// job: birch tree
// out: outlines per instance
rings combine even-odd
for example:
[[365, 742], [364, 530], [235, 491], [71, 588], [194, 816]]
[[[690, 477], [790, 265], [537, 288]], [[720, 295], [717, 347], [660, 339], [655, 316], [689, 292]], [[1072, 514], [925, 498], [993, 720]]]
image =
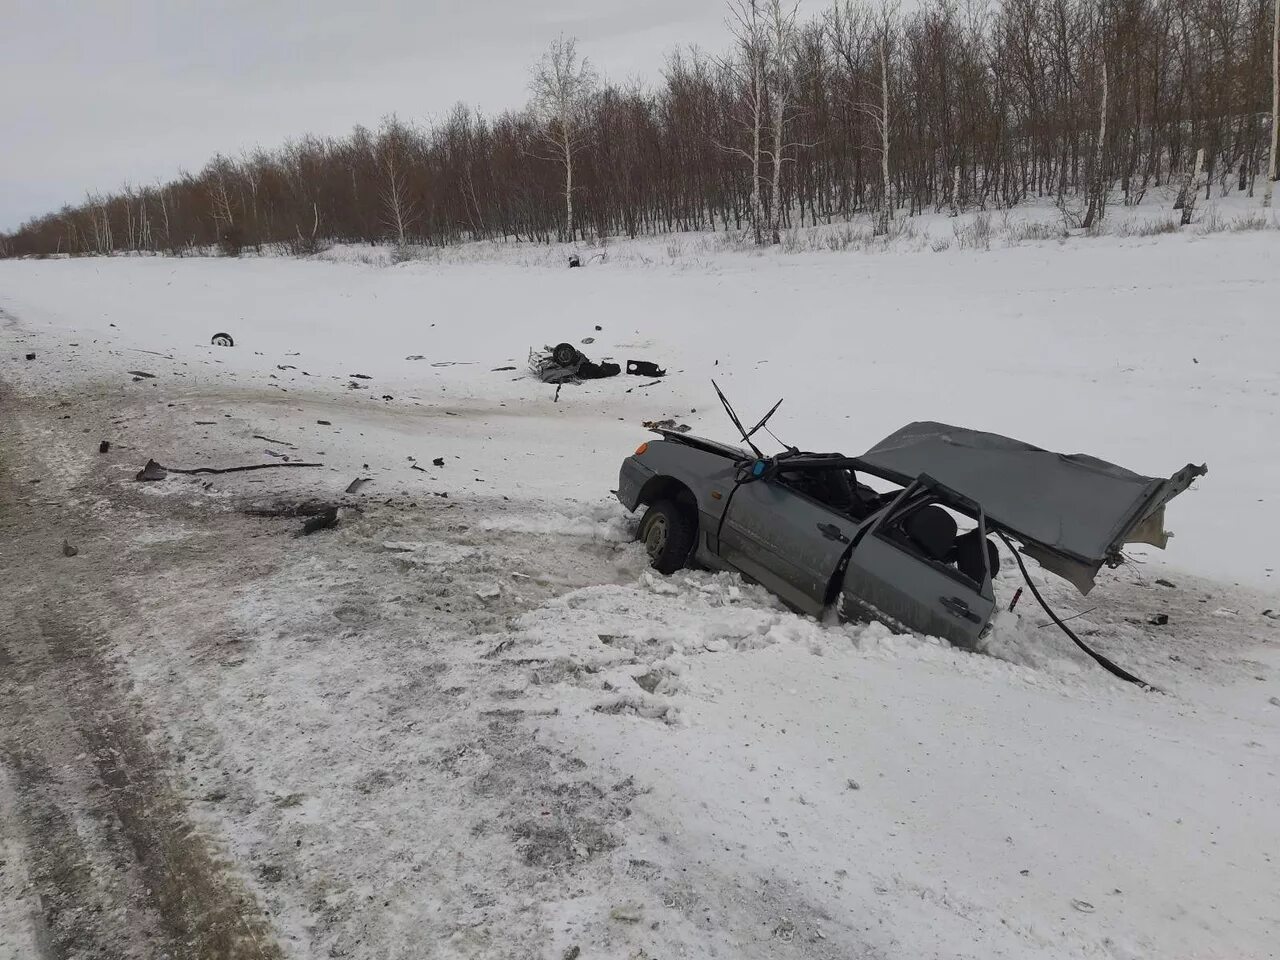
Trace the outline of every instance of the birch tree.
[[1099, 127], [1093, 157], [1093, 167], [1087, 211], [1081, 225], [1087, 230], [1104, 217], [1106, 194], [1105, 153], [1108, 101], [1108, 75], [1106, 62], [1104, 57], [1101, 64], [1101, 102], [1099, 112]]
[[[892, 218], [893, 201], [890, 168], [891, 128], [890, 97], [890, 59], [891, 41], [896, 15], [895, 8], [886, 6], [881, 9], [875, 29], [874, 45], [878, 62], [879, 104], [868, 101], [856, 101], [850, 104], [852, 109], [870, 119], [879, 141], [878, 145], [870, 148], [879, 153], [882, 193], [875, 234], [887, 234]], [[858, 21], [847, 0], [844, 16], [849, 25], [848, 30], [856, 30]]]
[[544, 126], [543, 136], [554, 152], [555, 158], [564, 168], [564, 239], [572, 243], [575, 237], [573, 196], [574, 186], [574, 154], [585, 142], [585, 116], [598, 82], [594, 69], [586, 58], [579, 58], [576, 49], [576, 38], [562, 36], [552, 43], [535, 69], [531, 85], [535, 108]]
[[418, 211], [416, 205], [409, 195], [407, 176], [410, 159], [411, 132], [404, 127], [397, 118], [393, 116], [384, 122], [374, 149], [374, 158], [380, 177], [380, 200], [384, 224], [393, 235], [398, 246], [403, 247], [407, 245], [407, 232], [417, 219]]
[[770, 160], [772, 176], [770, 199], [770, 230], [772, 242], [778, 244], [783, 220], [781, 182], [782, 164], [786, 161], [784, 138], [784, 130], [789, 97], [791, 93], [791, 67], [796, 41], [796, 22], [799, 0], [795, 0], [788, 11], [782, 0], [767, 0], [766, 23], [767, 52], [764, 59], [767, 65], [766, 83], [771, 115], [772, 150], [764, 151]]
[[1272, 63], [1272, 102], [1269, 159], [1267, 180], [1264, 192], [1263, 207], [1268, 209], [1272, 203], [1274, 183], [1277, 177], [1277, 150], [1280, 145], [1280, 0], [1273, 0], [1273, 27], [1271, 43]]
[[727, 0], [728, 13], [726, 21], [735, 43], [735, 53], [721, 61], [722, 68], [731, 76], [739, 90], [746, 117], [745, 126], [750, 130], [750, 149], [717, 143], [722, 149], [745, 157], [751, 166], [750, 216], [755, 244], [764, 245], [765, 215], [762, 196], [760, 163], [762, 134], [767, 104], [766, 78], [769, 43], [767, 28], [759, 7], [759, 0]]

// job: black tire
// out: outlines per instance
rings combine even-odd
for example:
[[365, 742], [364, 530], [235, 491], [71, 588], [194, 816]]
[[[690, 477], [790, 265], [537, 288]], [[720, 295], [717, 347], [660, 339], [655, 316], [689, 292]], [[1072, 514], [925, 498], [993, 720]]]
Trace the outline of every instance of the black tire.
[[234, 341], [230, 334], [223, 332], [219, 332], [214, 335], [211, 340], [211, 344], [217, 346], [230, 347], [234, 346]]
[[568, 367], [577, 363], [581, 360], [581, 356], [578, 350], [570, 343], [565, 342], [557, 345], [552, 352], [552, 358], [557, 365], [564, 367]]
[[661, 500], [651, 505], [642, 519], [639, 529], [639, 540], [644, 544], [653, 568], [663, 575], [670, 575], [686, 566], [696, 539], [697, 529], [696, 518], [690, 510], [671, 500]]

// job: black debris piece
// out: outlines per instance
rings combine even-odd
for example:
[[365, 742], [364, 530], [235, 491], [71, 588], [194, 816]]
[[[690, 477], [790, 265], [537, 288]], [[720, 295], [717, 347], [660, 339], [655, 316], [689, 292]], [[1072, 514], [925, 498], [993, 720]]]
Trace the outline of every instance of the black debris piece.
[[414, 361], [426, 359], [424, 355], [411, 355], [404, 358], [408, 361]]
[[657, 364], [649, 361], [644, 361], [628, 360], [626, 371], [628, 375], [651, 377], [665, 377], [666, 371], [658, 367]]
[[355, 379], [367, 380], [371, 380], [373, 378], [369, 375], [362, 374], [356, 373], [358, 374], [350, 374], [349, 376]]
[[145, 467], [134, 477], [138, 481], [152, 481], [165, 479], [168, 473], [177, 473], [186, 475], [207, 474], [222, 474], [253, 471], [268, 469], [294, 467], [322, 467], [321, 463], [295, 461], [237, 466], [221, 468], [210, 467], [192, 468], [182, 468], [164, 467], [150, 458]]
[[101, 440], [99, 447], [99, 453], [104, 454], [109, 451], [111, 446], [110, 442], [106, 440]]
[[210, 341], [212, 345], [224, 347], [234, 347], [234, 341], [230, 334], [223, 332], [219, 332], [214, 334]]
[[315, 422], [319, 425], [329, 426], [332, 425], [330, 421], [322, 419], [319, 419]]
[[442, 467], [445, 465], [445, 461], [443, 457], [438, 457], [433, 459], [433, 465], [438, 467]]
[[415, 463], [411, 465], [411, 469], [421, 472], [429, 472], [419, 465]]
[[136, 481], [141, 482], [147, 482], [164, 480], [167, 476], [167, 471], [153, 459], [149, 459], [146, 465], [135, 477]]
[[1159, 578], [1154, 581], [1157, 585], [1172, 589], [1176, 589], [1176, 585], [1167, 579]]
[[136, 379], [154, 379], [156, 375], [148, 372], [137, 370], [126, 371]]
[[581, 260], [579, 255], [574, 254], [569, 256], [568, 263], [569, 268], [576, 268], [581, 267]]
[[36, 359], [36, 355], [34, 352], [30, 352], [25, 355], [25, 360], [30, 361]]
[[321, 513], [311, 518], [305, 522], [302, 528], [295, 536], [308, 536], [322, 530], [331, 528], [338, 523], [338, 507], [330, 506]]
[[493, 368], [492, 372], [499, 372], [512, 371], [518, 368], [514, 366], [503, 366], [498, 368]]
[[599, 332], [603, 329], [601, 325], [595, 325], [594, 327], [595, 331]]
[[1152, 616], [1148, 621], [1149, 624], [1161, 626], [1169, 624], [1169, 614], [1161, 613]]

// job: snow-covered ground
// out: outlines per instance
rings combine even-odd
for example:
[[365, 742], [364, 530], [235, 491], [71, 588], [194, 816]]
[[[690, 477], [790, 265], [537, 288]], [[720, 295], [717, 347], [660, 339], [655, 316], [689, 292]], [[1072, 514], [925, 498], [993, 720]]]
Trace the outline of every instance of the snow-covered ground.
[[[266, 912], [286, 956], [635, 957], [939, 957], [1262, 958], [1276, 955], [1280, 681], [1272, 541], [1280, 526], [1277, 350], [1278, 234], [1272, 231], [1083, 239], [936, 251], [918, 237], [887, 252], [743, 252], [691, 239], [615, 244], [608, 259], [571, 272], [544, 250], [485, 250], [481, 258], [400, 263], [138, 258], [0, 263], [1, 378], [26, 398], [25, 429], [53, 484], [114, 523], [113, 591], [137, 605], [106, 632], [118, 668], [154, 724], [200, 825], [225, 848]], [[632, 523], [607, 494], [644, 421], [669, 418], [732, 440], [709, 383], [714, 376], [748, 419], [785, 395], [772, 429], [790, 444], [857, 453], [911, 419], [941, 419], [1103, 457], [1153, 475], [1205, 460], [1211, 473], [1170, 507], [1171, 549], [1103, 577], [1087, 600], [1050, 581], [1048, 594], [1088, 640], [1168, 692], [1145, 695], [1101, 673], [1026, 601], [1000, 618], [986, 657], [877, 628], [823, 624], [787, 613], [767, 593], [726, 575], [653, 576], [629, 538]], [[626, 376], [554, 390], [524, 375], [529, 347], [588, 338], [592, 358], [652, 359], [670, 371], [660, 382]], [[287, 521], [247, 519], [238, 510], [277, 499], [338, 496], [354, 476], [371, 477], [336, 530], [295, 542]], [[131, 483], [146, 457], [180, 467], [268, 460], [268, 452], [324, 462], [325, 469]], [[1007, 603], [1019, 580], [1007, 562], [996, 592]], [[233, 349], [208, 345], [220, 330], [237, 338]]]

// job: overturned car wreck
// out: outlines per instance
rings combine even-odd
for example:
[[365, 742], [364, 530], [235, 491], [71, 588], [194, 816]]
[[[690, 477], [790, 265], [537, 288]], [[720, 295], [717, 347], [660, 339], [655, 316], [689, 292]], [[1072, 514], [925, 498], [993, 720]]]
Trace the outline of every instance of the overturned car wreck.
[[857, 457], [790, 450], [774, 456], [763, 456], [744, 429], [729, 409], [751, 451], [665, 430], [623, 462], [617, 496], [630, 511], [647, 506], [639, 531], [655, 569], [667, 574], [689, 564], [739, 572], [769, 589], [796, 610], [816, 615], [833, 606], [845, 619], [882, 621], [893, 628], [940, 637], [971, 649], [987, 629], [996, 607], [991, 581], [999, 566], [996, 536], [1087, 593], [1101, 567], [1121, 564], [1123, 546], [1133, 542], [1165, 547], [1164, 506], [1208, 470], [1190, 463], [1167, 479], [1146, 477], [1090, 456], [1057, 454], [1004, 436], [933, 422], [912, 422]]

